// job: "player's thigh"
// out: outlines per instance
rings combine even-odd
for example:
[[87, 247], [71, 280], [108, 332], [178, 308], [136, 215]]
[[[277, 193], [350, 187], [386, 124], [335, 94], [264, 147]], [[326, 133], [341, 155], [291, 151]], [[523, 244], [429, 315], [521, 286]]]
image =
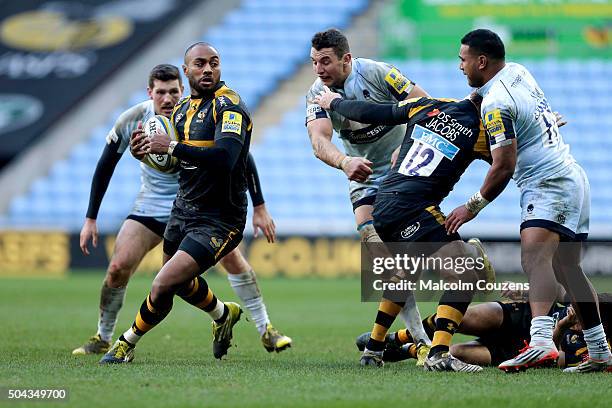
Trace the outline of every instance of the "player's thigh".
[[500, 329], [503, 323], [504, 317], [503, 309], [499, 303], [495, 302], [488, 302], [469, 306], [465, 314], [458, 331], [460, 333], [469, 335], [480, 336], [492, 331]]
[[124, 269], [133, 272], [143, 258], [147, 253], [161, 242], [162, 238], [150, 229], [141, 223], [131, 219], [126, 219], [123, 224], [117, 236], [113, 254], [111, 260], [111, 264], [120, 265], [119, 269]]
[[553, 258], [559, 246], [560, 238], [558, 233], [549, 229], [541, 227], [529, 227], [521, 230], [521, 260], [523, 268], [527, 273], [534, 271], [538, 268], [547, 267], [552, 267]]
[[223, 267], [229, 274], [240, 274], [249, 271], [251, 267], [242, 253], [238, 247], [236, 247], [221, 259], [219, 262]]
[[467, 363], [481, 365], [491, 365], [491, 354], [487, 347], [481, 344], [477, 340], [464, 343], [454, 344], [450, 346], [450, 353], [457, 358]]

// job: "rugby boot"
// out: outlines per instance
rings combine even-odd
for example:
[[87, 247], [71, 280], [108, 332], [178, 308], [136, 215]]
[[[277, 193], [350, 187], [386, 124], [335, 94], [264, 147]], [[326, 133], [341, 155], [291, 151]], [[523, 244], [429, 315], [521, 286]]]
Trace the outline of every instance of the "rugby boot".
[[291, 347], [292, 341], [290, 337], [286, 336], [281, 333], [275, 328], [271, 324], [267, 324], [266, 332], [262, 335], [261, 340], [264, 347], [268, 352], [276, 351], [277, 353]]
[[228, 314], [224, 323], [218, 325], [214, 320], [212, 324], [213, 340], [213, 354], [215, 358], [220, 359], [227, 354], [227, 351], [231, 345], [231, 341], [233, 336], [233, 332], [232, 330], [234, 326], [240, 319], [240, 317], [243, 312], [241, 308], [237, 303], [231, 302], [223, 302], [229, 310]]
[[545, 367], [552, 367], [556, 365], [559, 354], [555, 345], [551, 341], [550, 345], [536, 345], [532, 346], [525, 342], [525, 347], [519, 351], [519, 354], [515, 357], [500, 364], [498, 368], [508, 373], [515, 372], [524, 371], [530, 368]]
[[72, 351], [73, 356], [74, 355], [104, 354], [109, 350], [111, 346], [110, 342], [102, 340], [99, 334], [97, 334], [90, 338], [86, 343]]
[[371, 351], [365, 348], [360, 359], [360, 366], [382, 367], [384, 366], [383, 357], [383, 351], [378, 352], [374, 351]]
[[602, 372], [612, 372], [612, 356], [606, 361], [600, 361], [592, 359], [588, 356], [583, 362], [578, 365], [574, 367], [569, 367], [563, 370], [563, 372], [568, 373], [579, 373]]
[[448, 351], [437, 353], [431, 357], [427, 357], [424, 362], [424, 369], [427, 371], [435, 371], [440, 372], [445, 371], [458, 372], [473, 373], [480, 372], [483, 370], [481, 366], [466, 363], [452, 356]]
[[112, 348], [105, 354], [99, 362], [99, 364], [116, 364], [127, 363], [131, 362], [134, 358], [134, 348], [136, 347], [123, 340], [118, 339], [114, 344]]
[[488, 256], [481, 241], [477, 238], [471, 238], [467, 242], [471, 245], [477, 249], [480, 255], [483, 259], [483, 265], [484, 267], [482, 272], [478, 273], [478, 279], [484, 279], [488, 283], [495, 283], [496, 279], [495, 269], [490, 261]]

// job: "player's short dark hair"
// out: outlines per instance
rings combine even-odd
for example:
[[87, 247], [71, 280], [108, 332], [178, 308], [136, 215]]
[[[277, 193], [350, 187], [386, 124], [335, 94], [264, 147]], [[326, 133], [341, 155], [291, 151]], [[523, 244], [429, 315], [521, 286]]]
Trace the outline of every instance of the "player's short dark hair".
[[349, 44], [345, 35], [339, 30], [335, 28], [331, 28], [324, 31], [318, 32], [312, 37], [311, 44], [314, 49], [318, 51], [324, 48], [332, 48], [339, 59], [345, 54], [350, 52]]
[[469, 46], [471, 49], [480, 55], [484, 55], [490, 58], [500, 60], [505, 59], [505, 47], [500, 37], [493, 31], [486, 29], [476, 29], [466, 34], [461, 40], [461, 44]]
[[198, 46], [202, 46], [209, 47], [216, 51], [217, 51], [215, 47], [211, 44], [207, 42], [203, 41], [199, 41], [190, 45], [186, 50], [184, 54], [184, 58], [186, 62], [186, 60], [187, 54], [194, 48]]
[[182, 80], [179, 69], [175, 66], [170, 64], [159, 64], [154, 67], [151, 71], [149, 77], [148, 84], [149, 88], [154, 88], [154, 80], [164, 81], [177, 80], [177, 78], [179, 82], [182, 86]]

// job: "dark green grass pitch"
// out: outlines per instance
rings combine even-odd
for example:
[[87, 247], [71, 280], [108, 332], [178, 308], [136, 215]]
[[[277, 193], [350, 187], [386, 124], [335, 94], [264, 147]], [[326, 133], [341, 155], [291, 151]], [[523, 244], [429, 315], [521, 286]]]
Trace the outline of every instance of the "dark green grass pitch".
[[[610, 406], [612, 395], [612, 376], [604, 374], [566, 376], [556, 369], [532, 371], [520, 374], [506, 374], [489, 367], [481, 374], [428, 373], [416, 368], [413, 361], [385, 365], [383, 369], [362, 369], [358, 364], [359, 354], [354, 345], [355, 336], [370, 329], [376, 311], [376, 304], [359, 302], [359, 281], [354, 279], [335, 280], [311, 279], [299, 280], [277, 279], [260, 281], [271, 318], [276, 326], [294, 339], [294, 347], [279, 354], [269, 354], [263, 348], [253, 324], [243, 319], [235, 328], [235, 346], [223, 362], [212, 358], [210, 320], [204, 313], [176, 299], [173, 311], [161, 325], [145, 336], [136, 349], [136, 360], [127, 366], [98, 366], [99, 356], [71, 356], [71, 350], [95, 333], [99, 291], [102, 274], [76, 276], [55, 280], [33, 279], [24, 280], [0, 279], [0, 388], [68, 388], [70, 401], [61, 403], [0, 402], [1, 406], [35, 406], [118, 407], [307, 406], [446, 407], [582, 407]], [[150, 277], [138, 277], [131, 281], [116, 335], [128, 328], [150, 287]], [[236, 300], [225, 278], [211, 277], [211, 287], [223, 300]], [[422, 315], [433, 311], [434, 304], [421, 304]]]

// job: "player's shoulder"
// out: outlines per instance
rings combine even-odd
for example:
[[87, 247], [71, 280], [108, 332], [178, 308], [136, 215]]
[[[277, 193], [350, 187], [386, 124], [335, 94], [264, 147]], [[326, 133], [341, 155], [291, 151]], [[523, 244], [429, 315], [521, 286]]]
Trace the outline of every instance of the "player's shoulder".
[[488, 92], [484, 96], [481, 104], [483, 113], [493, 109], [502, 109], [514, 106], [514, 101], [513, 97], [510, 92], [502, 81], [497, 81], [490, 85]]
[[386, 70], [390, 69], [394, 66], [385, 62], [375, 60], [361, 57], [353, 58], [354, 65], [357, 70], [364, 71], [375, 69], [379, 69]]
[[150, 116], [154, 115], [154, 106], [152, 100], [147, 100], [134, 105], [122, 112], [115, 123], [115, 128], [123, 128], [127, 126], [136, 125], [140, 121], [147, 120]]
[[216, 90], [214, 96], [216, 105], [226, 106], [239, 105], [241, 104], [241, 100], [240, 96], [237, 91], [236, 91], [225, 84], [223, 84], [220, 88]]
[[237, 91], [224, 84], [215, 92], [214, 99], [214, 107], [216, 112], [226, 110], [230, 110], [239, 112], [243, 114], [250, 119], [250, 114], [246, 106]]
[[191, 99], [191, 95], [187, 95], [180, 98], [176, 104], [175, 107], [179, 107], [184, 105], [190, 101]]
[[316, 78], [315, 80], [310, 87], [308, 93], [309, 96], [316, 95], [321, 91], [324, 89], [324, 85], [320, 78]]

